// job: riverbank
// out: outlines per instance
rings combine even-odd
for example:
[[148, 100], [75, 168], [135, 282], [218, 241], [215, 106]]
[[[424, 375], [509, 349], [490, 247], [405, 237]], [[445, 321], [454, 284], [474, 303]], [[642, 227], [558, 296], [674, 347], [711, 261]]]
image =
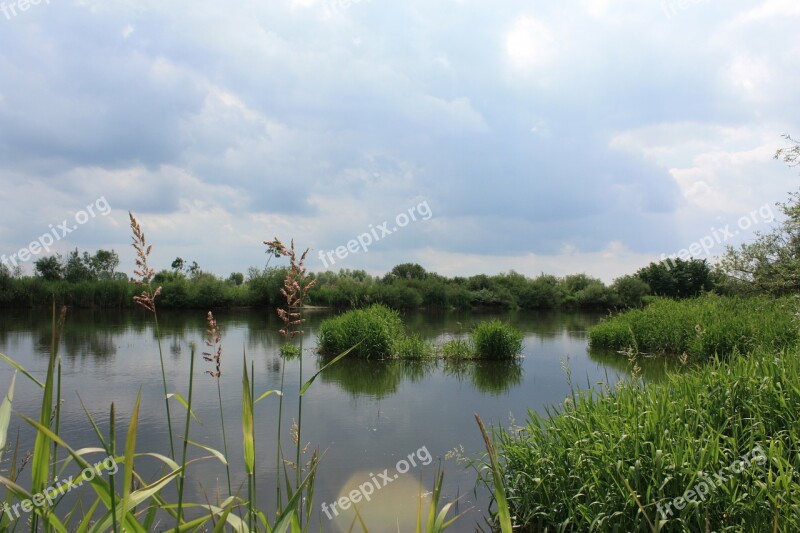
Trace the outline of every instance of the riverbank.
[[[762, 302], [725, 300], [714, 302], [700, 300], [670, 303], [610, 319], [590, 332], [594, 343], [610, 329], [627, 325], [641, 348], [645, 323], [651, 331], [671, 332], [680, 338], [684, 331], [664, 313], [671, 308], [676, 316], [694, 316], [698, 328], [694, 335], [703, 337], [712, 323], [720, 331], [742, 331], [742, 324], [759, 323], [750, 339], [740, 335], [741, 344], [725, 345], [734, 352], [719, 352], [720, 358], [706, 358], [700, 366], [671, 374], [663, 382], [644, 385], [637, 373], [635, 354], [632, 350], [632, 378], [625, 384], [607, 388], [601, 393], [575, 392], [545, 417], [532, 411], [524, 426], [498, 432], [506, 489], [515, 521], [525, 532], [565, 528], [636, 531], [720, 531], [800, 531], [800, 453], [800, 350], [795, 339], [783, 351], [774, 348], [785, 341], [780, 330], [769, 325], [791, 311], [786, 301], [774, 300], [772, 319], [752, 314]], [[740, 309], [705, 323], [702, 311], [712, 306]], [[615, 348], [630, 348], [629, 339], [620, 335]], [[792, 336], [798, 324], [792, 321]]]

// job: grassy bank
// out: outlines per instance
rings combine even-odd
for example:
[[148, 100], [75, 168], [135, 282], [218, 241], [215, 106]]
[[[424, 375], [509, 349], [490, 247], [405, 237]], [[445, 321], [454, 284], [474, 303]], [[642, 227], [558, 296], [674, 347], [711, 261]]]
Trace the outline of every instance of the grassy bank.
[[[709, 364], [687, 375], [672, 375], [663, 383], [644, 387], [635, 382], [599, 395], [578, 393], [545, 417], [532, 412], [527, 425], [516, 433], [502, 432], [499, 445], [504, 462], [506, 491], [517, 523], [531, 531], [559, 530], [632, 531], [705, 531], [707, 521], [715, 531], [757, 531], [761, 530], [800, 531], [800, 386], [800, 351], [795, 349], [779, 354], [762, 349], [749, 358], [737, 358], [729, 363]], [[704, 496], [678, 510], [676, 500], [705, 480]], [[738, 474], [736, 463], [759, 446], [767, 460], [754, 460]], [[714, 476], [723, 472], [724, 483]]]
[[694, 299], [678, 301], [667, 299], [658, 299], [645, 308], [618, 314], [591, 329], [589, 334], [590, 346], [620, 350], [632, 350], [639, 353], [680, 355], [687, 353], [691, 361], [702, 361], [712, 359], [716, 355], [725, 357], [735, 352], [746, 353], [760, 347], [775, 351], [794, 345], [800, 338], [800, 330], [794, 317], [798, 310], [798, 298], [788, 297], [777, 299], [766, 297], [743, 298], [737, 297], [722, 297], [711, 294]]
[[800, 349], [797, 345], [793, 300], [703, 298], [683, 302], [659, 301], [646, 309], [616, 316], [589, 332], [593, 344], [687, 354], [710, 361], [685, 373], [672, 373], [662, 382], [645, 386], [634, 370], [632, 380], [600, 392], [576, 392], [544, 415], [531, 411], [524, 427], [498, 431], [504, 485], [516, 524], [525, 531], [800, 531]]

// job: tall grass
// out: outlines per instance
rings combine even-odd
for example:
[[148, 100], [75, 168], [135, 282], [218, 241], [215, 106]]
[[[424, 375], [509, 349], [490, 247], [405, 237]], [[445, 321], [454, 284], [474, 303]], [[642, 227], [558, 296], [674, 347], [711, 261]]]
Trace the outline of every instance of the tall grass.
[[404, 334], [404, 326], [398, 313], [380, 304], [376, 304], [364, 309], [349, 311], [336, 317], [325, 320], [320, 324], [318, 338], [318, 345], [322, 354], [335, 354], [358, 344], [353, 353], [353, 357], [364, 358], [385, 358], [392, 357], [395, 353], [395, 344]]
[[645, 308], [619, 314], [590, 329], [589, 336], [591, 346], [621, 350], [632, 350], [640, 353], [681, 355], [686, 352], [692, 361], [708, 361], [717, 356], [726, 357], [735, 352], [746, 353], [758, 347], [778, 351], [794, 345], [800, 338], [800, 330], [794, 318], [800, 307], [797, 297], [774, 299], [766, 297], [751, 298], [725, 297], [707, 295], [696, 299], [677, 301], [666, 299], [658, 299]]
[[[503, 479], [512, 513], [523, 530], [666, 531], [706, 531], [709, 524], [713, 531], [800, 531], [800, 409], [800, 349], [779, 353], [762, 348], [748, 358], [736, 357], [729, 362], [713, 362], [687, 375], [670, 375], [665, 382], [646, 386], [632, 381], [604, 393], [576, 392], [560, 407], [549, 409], [544, 416], [530, 410], [526, 426], [501, 433], [498, 444], [503, 461]], [[766, 450], [767, 462], [763, 466], [746, 469], [710, 491], [705, 499], [669, 513], [658, 512], [704, 479], [712, 477], [758, 446]]]
[[523, 336], [520, 332], [509, 325], [497, 320], [479, 323], [473, 330], [471, 334], [473, 346], [477, 357], [485, 359], [511, 359], [517, 356], [521, 353]]

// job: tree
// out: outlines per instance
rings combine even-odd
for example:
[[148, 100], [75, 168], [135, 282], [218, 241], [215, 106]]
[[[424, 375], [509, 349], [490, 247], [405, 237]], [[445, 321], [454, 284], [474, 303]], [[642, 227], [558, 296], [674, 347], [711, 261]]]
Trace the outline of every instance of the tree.
[[405, 263], [396, 266], [392, 269], [391, 273], [395, 276], [401, 279], [416, 279], [420, 280], [425, 278], [427, 273], [421, 265], [414, 263]]
[[118, 254], [114, 251], [101, 250], [97, 251], [91, 260], [91, 267], [96, 278], [101, 279], [113, 279], [116, 270], [119, 265], [119, 259]]
[[64, 279], [71, 282], [89, 281], [95, 279], [95, 275], [92, 266], [92, 259], [87, 252], [80, 254], [77, 248], [68, 255], [64, 268]]
[[651, 289], [649, 285], [638, 277], [630, 275], [626, 275], [615, 280], [610, 288], [616, 292], [620, 304], [624, 307], [638, 307], [642, 305], [644, 297], [650, 294]]
[[790, 144], [790, 146], [776, 150], [775, 159], [783, 160], [788, 166], [796, 166], [800, 165], [800, 141], [793, 139], [788, 133], [783, 136]]
[[553, 309], [559, 306], [561, 302], [561, 297], [560, 282], [556, 276], [542, 274], [528, 283], [519, 296], [519, 305], [524, 308], [531, 309]]
[[180, 257], [176, 257], [176, 259], [172, 262], [171, 267], [173, 269], [176, 274], [180, 272], [184, 269], [185, 265], [185, 261], [181, 258]]
[[227, 280], [228, 283], [238, 286], [242, 285], [244, 281], [244, 276], [242, 273], [234, 272], [235, 273], [231, 273]]
[[193, 261], [191, 265], [187, 269], [189, 273], [192, 278], [196, 278], [202, 274], [202, 271], [196, 261]]
[[43, 257], [34, 262], [34, 266], [36, 274], [43, 279], [49, 281], [54, 281], [63, 279], [64, 275], [64, 269], [60, 255], [56, 254], [51, 256]]
[[706, 260], [695, 259], [683, 260], [679, 258], [662, 260], [658, 263], [652, 263], [636, 272], [636, 276], [650, 287], [653, 294], [672, 298], [687, 298], [697, 296], [703, 292], [712, 290], [714, 286], [714, 276], [711, 269]]
[[788, 203], [777, 203], [778, 209], [787, 217], [769, 233], [757, 233], [755, 242], [742, 244], [738, 249], [728, 247], [720, 266], [723, 273], [756, 292], [778, 295], [800, 292], [800, 192], [791, 193]]

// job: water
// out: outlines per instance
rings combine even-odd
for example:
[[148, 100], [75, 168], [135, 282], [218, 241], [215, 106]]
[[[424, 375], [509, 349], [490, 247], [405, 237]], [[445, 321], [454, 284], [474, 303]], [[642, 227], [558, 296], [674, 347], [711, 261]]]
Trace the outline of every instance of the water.
[[[303, 398], [301, 441], [310, 445], [305, 462], [317, 448], [322, 456], [314, 493], [314, 531], [346, 531], [354, 515], [337, 501], [344, 495], [352, 496], [371, 532], [413, 530], [419, 492], [430, 492], [438, 465], [445, 471], [444, 501], [460, 498], [456, 507], [464, 514], [451, 531], [473, 531], [486, 520], [489, 494], [475, 487], [475, 473], [447, 453], [458, 448], [465, 457], [475, 457], [484, 447], [472, 413], [478, 413], [489, 425], [523, 424], [529, 408], [540, 412], [566, 398], [570, 391], [565, 367], [577, 388], [596, 387], [599, 382], [613, 383], [629, 374], [628, 361], [616, 354], [591, 353], [587, 347], [587, 329], [603, 317], [597, 314], [512, 312], [500, 314], [416, 312], [405, 315], [406, 328], [438, 344], [469, 330], [478, 321], [496, 317], [510, 322], [524, 333], [524, 357], [517, 364], [374, 361], [344, 360], [322, 373]], [[170, 452], [153, 316], [137, 311], [69, 311], [60, 344], [63, 402], [60, 433], [75, 449], [99, 444], [80, 402], [81, 398], [103, 432], [108, 435], [109, 407], [114, 401], [118, 431], [118, 450], [123, 449], [126, 429], [138, 391], [142, 392], [137, 452]], [[241, 419], [242, 354], [254, 365], [256, 395], [284, 384], [282, 443], [290, 459], [294, 459], [290, 428], [298, 413], [301, 359], [285, 361], [278, 354], [282, 343], [277, 318], [267, 311], [220, 310], [215, 315], [224, 333], [221, 386], [234, 490], [247, 494], [242, 458]], [[203, 425], [193, 425], [190, 440], [223, 450], [216, 380], [203, 372], [213, 367], [202, 359], [205, 314], [201, 312], [165, 312], [159, 316], [169, 391], [187, 396], [191, 343], [197, 344], [193, 409]], [[50, 311], [0, 311], [0, 351], [18, 362], [43, 381], [51, 345]], [[279, 397], [271, 394], [256, 406], [257, 497], [267, 516], [274, 516], [276, 497], [276, 452]], [[217, 494], [228, 494], [225, 468], [209, 458], [190, 467], [185, 500], [193, 502], [217, 501]], [[318, 325], [330, 312], [310, 311], [303, 329], [302, 381], [309, 379], [322, 365], [314, 349]], [[16, 411], [38, 420], [42, 391], [20, 374], [13, 404]], [[13, 445], [19, 427], [20, 450], [32, 450], [34, 433], [24, 421], [15, 417], [8, 438]], [[177, 453], [181, 453], [186, 410], [176, 402], [171, 404]], [[152, 458], [139, 458], [136, 470], [152, 481], [161, 466]], [[0, 366], [0, 390], [5, 391], [13, 372], [4, 362]], [[663, 370], [657, 362], [644, 368], [646, 377], [656, 380]], [[77, 492], [89, 505], [95, 499], [87, 486]], [[209, 455], [202, 450], [189, 446], [190, 457]], [[21, 485], [30, 488], [30, 473], [21, 475]], [[174, 493], [166, 492], [167, 499], [175, 502]], [[97, 453], [93, 463], [106, 457]], [[350, 494], [361, 486], [361, 494]]]

